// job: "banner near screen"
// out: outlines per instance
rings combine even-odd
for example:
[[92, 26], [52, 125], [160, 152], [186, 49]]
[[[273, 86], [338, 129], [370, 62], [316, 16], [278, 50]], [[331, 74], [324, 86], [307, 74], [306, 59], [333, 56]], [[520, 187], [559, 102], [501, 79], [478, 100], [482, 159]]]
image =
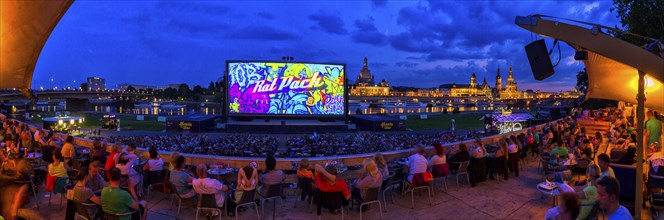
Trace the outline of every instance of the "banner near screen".
[[293, 115], [344, 115], [345, 110], [344, 99], [345, 90], [344, 83], [344, 65], [334, 64], [263, 62], [228, 62], [228, 76], [229, 114], [270, 114]]

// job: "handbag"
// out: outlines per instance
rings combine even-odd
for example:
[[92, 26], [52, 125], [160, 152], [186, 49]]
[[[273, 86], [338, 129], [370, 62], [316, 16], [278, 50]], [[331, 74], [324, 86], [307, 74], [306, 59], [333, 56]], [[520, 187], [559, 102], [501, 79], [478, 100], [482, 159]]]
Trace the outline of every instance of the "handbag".
[[433, 180], [433, 176], [431, 172], [426, 172], [423, 174], [423, 178], [424, 182], [429, 182]]
[[48, 192], [52, 192], [55, 187], [55, 184], [57, 180], [57, 177], [51, 175], [47, 173], [46, 176], [45, 184], [46, 186], [46, 191]]

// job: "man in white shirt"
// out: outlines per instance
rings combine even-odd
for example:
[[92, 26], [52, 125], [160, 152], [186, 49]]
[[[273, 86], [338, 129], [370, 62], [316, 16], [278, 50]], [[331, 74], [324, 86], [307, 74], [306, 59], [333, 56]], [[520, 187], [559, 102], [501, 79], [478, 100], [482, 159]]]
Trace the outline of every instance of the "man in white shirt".
[[200, 178], [192, 180], [192, 185], [195, 192], [199, 194], [214, 194], [216, 201], [218, 207], [223, 207], [224, 203], [224, 195], [221, 193], [228, 191], [228, 187], [217, 180], [213, 179], [207, 178], [207, 166], [204, 164], [198, 164], [196, 171], [199, 177]]
[[415, 149], [414, 147], [414, 154], [408, 157], [408, 165], [410, 170], [407, 179], [410, 182], [412, 182], [413, 175], [417, 173], [423, 173], [427, 171], [428, 163], [427, 159], [423, 156], [424, 151], [425, 149], [424, 145], [419, 144]]
[[608, 216], [608, 220], [614, 220], [633, 219], [628, 209], [621, 205], [619, 203], [620, 186], [618, 180], [613, 177], [605, 177], [597, 180], [597, 190], [598, 196], [597, 198], [600, 208], [604, 210]]

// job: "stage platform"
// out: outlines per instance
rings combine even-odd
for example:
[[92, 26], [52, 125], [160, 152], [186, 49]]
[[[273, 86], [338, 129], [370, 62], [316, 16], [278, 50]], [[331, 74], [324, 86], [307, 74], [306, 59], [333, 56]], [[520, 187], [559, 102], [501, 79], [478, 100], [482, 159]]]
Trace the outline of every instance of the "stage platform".
[[268, 120], [262, 119], [256, 119], [248, 121], [238, 121], [230, 119], [226, 123], [221, 126], [229, 133], [254, 133], [277, 134], [286, 134], [309, 133], [317, 132], [321, 133], [344, 132], [355, 129], [355, 124], [347, 124], [343, 121], [335, 121], [325, 122], [317, 120], [302, 120], [280, 119], [272, 119]]

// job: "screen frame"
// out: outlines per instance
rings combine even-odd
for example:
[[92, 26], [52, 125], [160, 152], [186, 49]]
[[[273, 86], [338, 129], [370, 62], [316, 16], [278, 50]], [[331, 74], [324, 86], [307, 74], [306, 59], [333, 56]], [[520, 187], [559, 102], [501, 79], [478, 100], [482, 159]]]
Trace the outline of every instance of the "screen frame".
[[[262, 119], [275, 118], [292, 119], [296, 118], [311, 119], [316, 119], [320, 118], [325, 119], [342, 119], [347, 120], [348, 116], [349, 86], [347, 70], [346, 64], [342, 63], [326, 62], [296, 61], [286, 61], [264, 60], [226, 60], [226, 69], [224, 72], [224, 81], [223, 85], [224, 91], [224, 100], [223, 113], [226, 118], [251, 118], [249, 119], [257, 118]], [[343, 114], [319, 114], [315, 115], [303, 114], [276, 114], [254, 113], [230, 113], [229, 106], [230, 102], [229, 83], [229, 67], [230, 63], [280, 63], [291, 64], [295, 63], [308, 64], [337, 65], [342, 66], [344, 71], [344, 99], [343, 103], [344, 109]]]

